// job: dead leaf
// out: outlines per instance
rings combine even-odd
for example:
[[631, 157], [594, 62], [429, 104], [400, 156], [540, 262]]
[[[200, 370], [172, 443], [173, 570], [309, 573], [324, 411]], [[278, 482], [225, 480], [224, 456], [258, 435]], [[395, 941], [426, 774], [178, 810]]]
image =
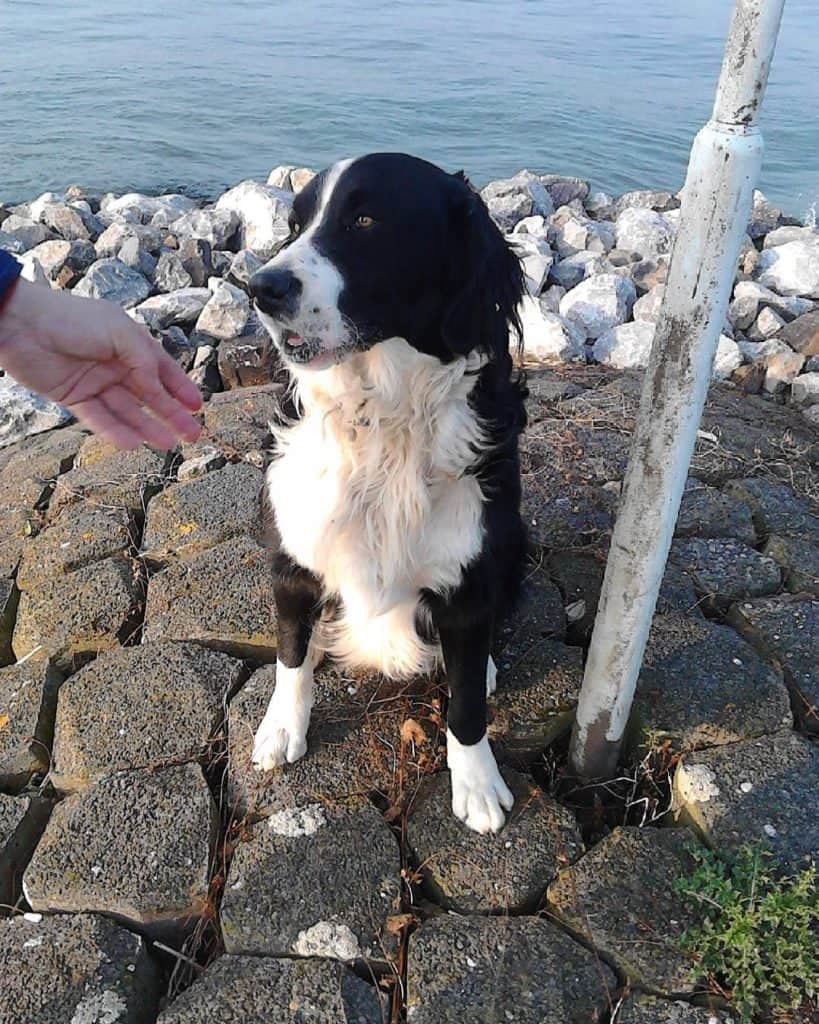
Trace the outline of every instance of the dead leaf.
[[408, 913], [394, 915], [388, 916], [385, 923], [387, 933], [398, 936], [404, 928], [408, 926], [414, 922], [414, 918], [412, 914]]
[[419, 746], [427, 742], [427, 737], [421, 725], [415, 719], [409, 718], [401, 724], [400, 734], [402, 743], [407, 744], [413, 743]]

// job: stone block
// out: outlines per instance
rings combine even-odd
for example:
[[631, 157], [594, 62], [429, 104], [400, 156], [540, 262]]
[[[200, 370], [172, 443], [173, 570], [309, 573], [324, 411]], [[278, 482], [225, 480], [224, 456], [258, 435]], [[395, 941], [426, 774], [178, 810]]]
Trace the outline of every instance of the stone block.
[[266, 552], [251, 538], [238, 537], [186, 559], [175, 561], [150, 578], [142, 639], [192, 640], [240, 657], [261, 661], [273, 661], [276, 648], [276, 624], [271, 573]]
[[606, 1018], [616, 982], [613, 974], [605, 964], [551, 923], [540, 918], [472, 917], [439, 916], [427, 921], [409, 939], [406, 1013], [412, 1024], [533, 1024], [581, 1024]]
[[570, 928], [613, 964], [635, 985], [661, 994], [681, 994], [693, 991], [690, 960], [679, 948], [679, 940], [684, 931], [697, 921], [684, 897], [674, 892], [673, 884], [676, 879], [691, 873], [696, 865], [690, 851], [693, 840], [685, 830], [623, 827], [616, 829], [572, 866], [566, 868], [550, 886], [547, 896], [550, 909]]
[[241, 664], [228, 656], [190, 643], [157, 642], [105, 652], [66, 681], [60, 690], [57, 708], [51, 781], [62, 792], [82, 788], [118, 771], [141, 768], [149, 769], [206, 758], [209, 744], [221, 729], [228, 696], [238, 685], [243, 673]]
[[0, 669], [0, 789], [17, 790], [27, 783], [34, 772], [46, 771], [49, 766], [58, 691], [63, 676], [44, 659], [35, 657], [21, 664]]
[[152, 772], [126, 772], [113, 775], [57, 804], [24, 876], [24, 891], [33, 910], [42, 912], [105, 913], [156, 937], [183, 930], [204, 910], [208, 896], [210, 843], [215, 826], [215, 810], [201, 770], [197, 765], [183, 765]]
[[717, 612], [724, 612], [733, 601], [776, 593], [782, 586], [782, 575], [779, 566], [773, 559], [738, 541], [728, 538], [691, 538], [673, 541], [669, 557], [670, 561], [688, 574], [705, 605]]
[[383, 928], [387, 916], [398, 908], [400, 861], [398, 845], [385, 821], [373, 806], [364, 801], [355, 809], [323, 807], [319, 802], [279, 811], [249, 829], [248, 839], [237, 846], [232, 859], [221, 906], [221, 923], [226, 952], [233, 954], [322, 956], [348, 961], [363, 959], [383, 959], [395, 951], [395, 938]]
[[548, 884], [561, 868], [574, 861], [584, 850], [578, 826], [572, 814], [538, 788], [531, 779], [507, 768], [501, 771], [515, 798], [515, 806], [502, 830], [497, 834], [479, 835], [469, 830], [451, 813], [451, 787], [448, 773], [441, 773], [421, 783], [406, 826], [407, 841], [429, 889], [438, 904], [461, 913], [535, 910]]

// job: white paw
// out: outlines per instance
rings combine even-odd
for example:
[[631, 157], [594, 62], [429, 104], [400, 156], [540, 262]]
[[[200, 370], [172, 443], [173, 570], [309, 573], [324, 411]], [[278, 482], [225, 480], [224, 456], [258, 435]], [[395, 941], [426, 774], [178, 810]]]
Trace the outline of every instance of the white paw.
[[512, 810], [514, 797], [500, 774], [486, 736], [473, 746], [466, 746], [459, 743], [448, 729], [447, 736], [447, 758], [451, 773], [453, 814], [477, 833], [498, 832], [506, 821], [504, 811]]
[[257, 770], [270, 770], [285, 763], [293, 763], [303, 756], [307, 749], [307, 739], [312, 703], [312, 665], [307, 662], [298, 669], [289, 669], [278, 663], [276, 687], [264, 717], [256, 733], [252, 758], [253, 763]]
[[486, 695], [488, 697], [495, 693], [497, 688], [497, 669], [493, 659], [490, 655], [487, 662], [486, 683]]

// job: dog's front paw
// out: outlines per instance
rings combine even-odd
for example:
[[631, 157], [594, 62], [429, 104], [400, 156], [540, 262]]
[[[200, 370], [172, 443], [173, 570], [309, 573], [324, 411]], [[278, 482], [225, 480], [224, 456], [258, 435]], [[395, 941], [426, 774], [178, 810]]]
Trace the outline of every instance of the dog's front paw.
[[275, 690], [263, 719], [256, 733], [252, 757], [253, 764], [259, 770], [270, 770], [285, 763], [294, 763], [307, 752], [307, 739], [312, 703], [312, 664], [307, 664], [297, 669], [289, 669], [279, 664], [277, 668], [277, 680]]
[[307, 749], [307, 723], [286, 722], [279, 715], [271, 715], [269, 709], [256, 733], [252, 757], [253, 764], [259, 770], [270, 770], [285, 763], [293, 763], [303, 756]]
[[486, 736], [476, 744], [469, 746], [460, 744], [449, 730], [447, 736], [447, 757], [451, 775], [453, 813], [471, 829], [479, 833], [496, 832], [502, 828], [505, 821], [504, 810], [510, 811], [514, 803], [514, 797], [500, 774]]

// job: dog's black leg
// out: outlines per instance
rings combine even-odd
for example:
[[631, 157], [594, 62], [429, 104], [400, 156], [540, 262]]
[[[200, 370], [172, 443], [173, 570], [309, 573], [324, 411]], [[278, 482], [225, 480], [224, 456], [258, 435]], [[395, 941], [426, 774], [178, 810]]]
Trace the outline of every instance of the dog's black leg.
[[501, 829], [505, 819], [504, 810], [511, 810], [514, 799], [499, 771], [486, 734], [487, 691], [494, 682], [494, 667], [490, 655], [493, 621], [490, 584], [479, 570], [468, 571], [460, 588], [448, 596], [426, 595], [426, 602], [440, 639], [450, 693], [447, 727], [447, 759], [451, 774], [453, 813], [475, 831], [483, 833]]
[[[259, 769], [267, 770], [286, 762], [294, 762], [305, 754], [307, 747], [307, 734], [313, 699], [314, 654], [310, 645], [313, 628], [319, 612], [322, 594], [320, 582], [311, 572], [296, 563], [284, 552], [274, 548], [272, 561], [274, 576], [274, 597], [276, 605], [278, 641], [275, 689], [255, 738], [252, 763]], [[270, 510], [266, 509], [266, 530], [268, 542], [276, 546], [277, 534]]]

